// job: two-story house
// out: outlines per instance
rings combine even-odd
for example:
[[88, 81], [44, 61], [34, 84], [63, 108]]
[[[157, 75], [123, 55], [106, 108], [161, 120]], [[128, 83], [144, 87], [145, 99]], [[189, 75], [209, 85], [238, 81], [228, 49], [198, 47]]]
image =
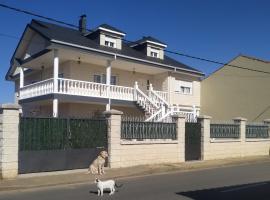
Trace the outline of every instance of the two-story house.
[[58, 117], [79, 117], [97, 114], [107, 109], [115, 109], [123, 111], [125, 115], [146, 116], [146, 121], [161, 121], [177, 113], [183, 113], [190, 119], [195, 119], [200, 109], [200, 79], [205, 75], [201, 72], [181, 63], [165, 55], [164, 50], [168, 45], [150, 36], [134, 42], [127, 42], [123, 40], [126, 33], [106, 24], [99, 25], [94, 31], [88, 31], [86, 27], [86, 16], [82, 15], [79, 22], [79, 30], [46, 22], [33, 20], [26, 27], [11, 60], [9, 69], [6, 75], [6, 79], [15, 82], [15, 99], [22, 107], [23, 116]]

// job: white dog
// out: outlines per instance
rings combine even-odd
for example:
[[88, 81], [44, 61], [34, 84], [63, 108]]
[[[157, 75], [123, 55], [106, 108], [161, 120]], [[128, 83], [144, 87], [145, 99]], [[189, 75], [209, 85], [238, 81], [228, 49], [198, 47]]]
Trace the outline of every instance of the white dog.
[[109, 189], [110, 191], [109, 195], [110, 195], [114, 194], [115, 190], [115, 187], [119, 188], [123, 186], [121, 185], [117, 185], [114, 180], [112, 180], [102, 181], [96, 178], [95, 181], [96, 184], [98, 189], [98, 196], [103, 196], [103, 193], [104, 189]]

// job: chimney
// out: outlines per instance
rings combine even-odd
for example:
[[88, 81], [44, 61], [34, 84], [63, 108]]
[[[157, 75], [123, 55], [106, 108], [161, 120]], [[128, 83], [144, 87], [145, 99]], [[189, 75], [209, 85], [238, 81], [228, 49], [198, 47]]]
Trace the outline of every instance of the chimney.
[[86, 30], [87, 32], [86, 27], [86, 15], [85, 14], [80, 16], [79, 25], [79, 30], [82, 34], [86, 34]]

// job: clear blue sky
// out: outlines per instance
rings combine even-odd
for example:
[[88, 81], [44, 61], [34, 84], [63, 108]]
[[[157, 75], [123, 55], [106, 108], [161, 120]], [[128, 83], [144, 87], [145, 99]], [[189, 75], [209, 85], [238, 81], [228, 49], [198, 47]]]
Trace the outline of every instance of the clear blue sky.
[[[54, 18], [76, 24], [78, 23], [78, 19], [81, 14], [86, 14], [88, 18], [88, 28], [93, 28], [102, 23], [108, 23], [126, 32], [126, 39], [135, 40], [144, 35], [150, 35], [155, 37], [168, 44], [168, 49], [210, 59], [226, 62], [241, 53], [268, 60], [270, 60], [270, 14], [269, 10], [270, 6], [270, 1], [264, 0], [223, 0], [225, 1], [207, 0], [202, 1], [196, 0], [138, 0], [134, 1], [120, 0], [107, 1], [97, 0], [78, 0], [74, 1], [60, 0], [48, 0], [44, 1], [28, 0], [0, 0], [0, 3], [4, 3], [12, 6], [21, 8]], [[10, 59], [19, 40], [0, 36], [0, 103], [13, 101], [14, 89], [13, 83], [5, 81], [4, 77], [8, 69]], [[32, 17], [1, 8], [0, 9], [0, 33], [8, 34], [13, 36], [20, 37], [27, 23], [31, 21]], [[201, 70], [208, 74], [221, 66], [198, 61], [177, 56], [172, 56], [180, 61], [191, 66]]]

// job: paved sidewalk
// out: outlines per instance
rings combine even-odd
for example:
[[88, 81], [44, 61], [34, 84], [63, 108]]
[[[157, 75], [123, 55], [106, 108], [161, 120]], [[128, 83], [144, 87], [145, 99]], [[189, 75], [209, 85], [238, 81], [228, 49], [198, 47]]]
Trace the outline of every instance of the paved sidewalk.
[[[219, 160], [207, 161], [199, 161], [189, 162], [178, 164], [149, 165], [139, 166], [126, 168], [116, 169], [109, 169], [105, 170], [106, 174], [102, 177], [96, 176], [103, 180], [112, 178], [117, 179], [127, 177], [145, 176], [153, 174], [167, 173], [174, 172], [182, 172], [196, 170], [203, 170], [205, 169], [238, 165], [242, 165], [254, 163], [270, 162], [270, 156], [260, 156], [262, 157], [257, 157], [239, 158]], [[90, 174], [86, 174], [87, 170], [85, 169], [81, 169], [79, 170], [74, 170], [55, 172], [48, 172], [31, 174], [21, 175], [15, 180], [4, 180], [0, 181], [0, 191], [19, 190], [60, 185], [83, 183], [93, 183], [95, 176]]]

